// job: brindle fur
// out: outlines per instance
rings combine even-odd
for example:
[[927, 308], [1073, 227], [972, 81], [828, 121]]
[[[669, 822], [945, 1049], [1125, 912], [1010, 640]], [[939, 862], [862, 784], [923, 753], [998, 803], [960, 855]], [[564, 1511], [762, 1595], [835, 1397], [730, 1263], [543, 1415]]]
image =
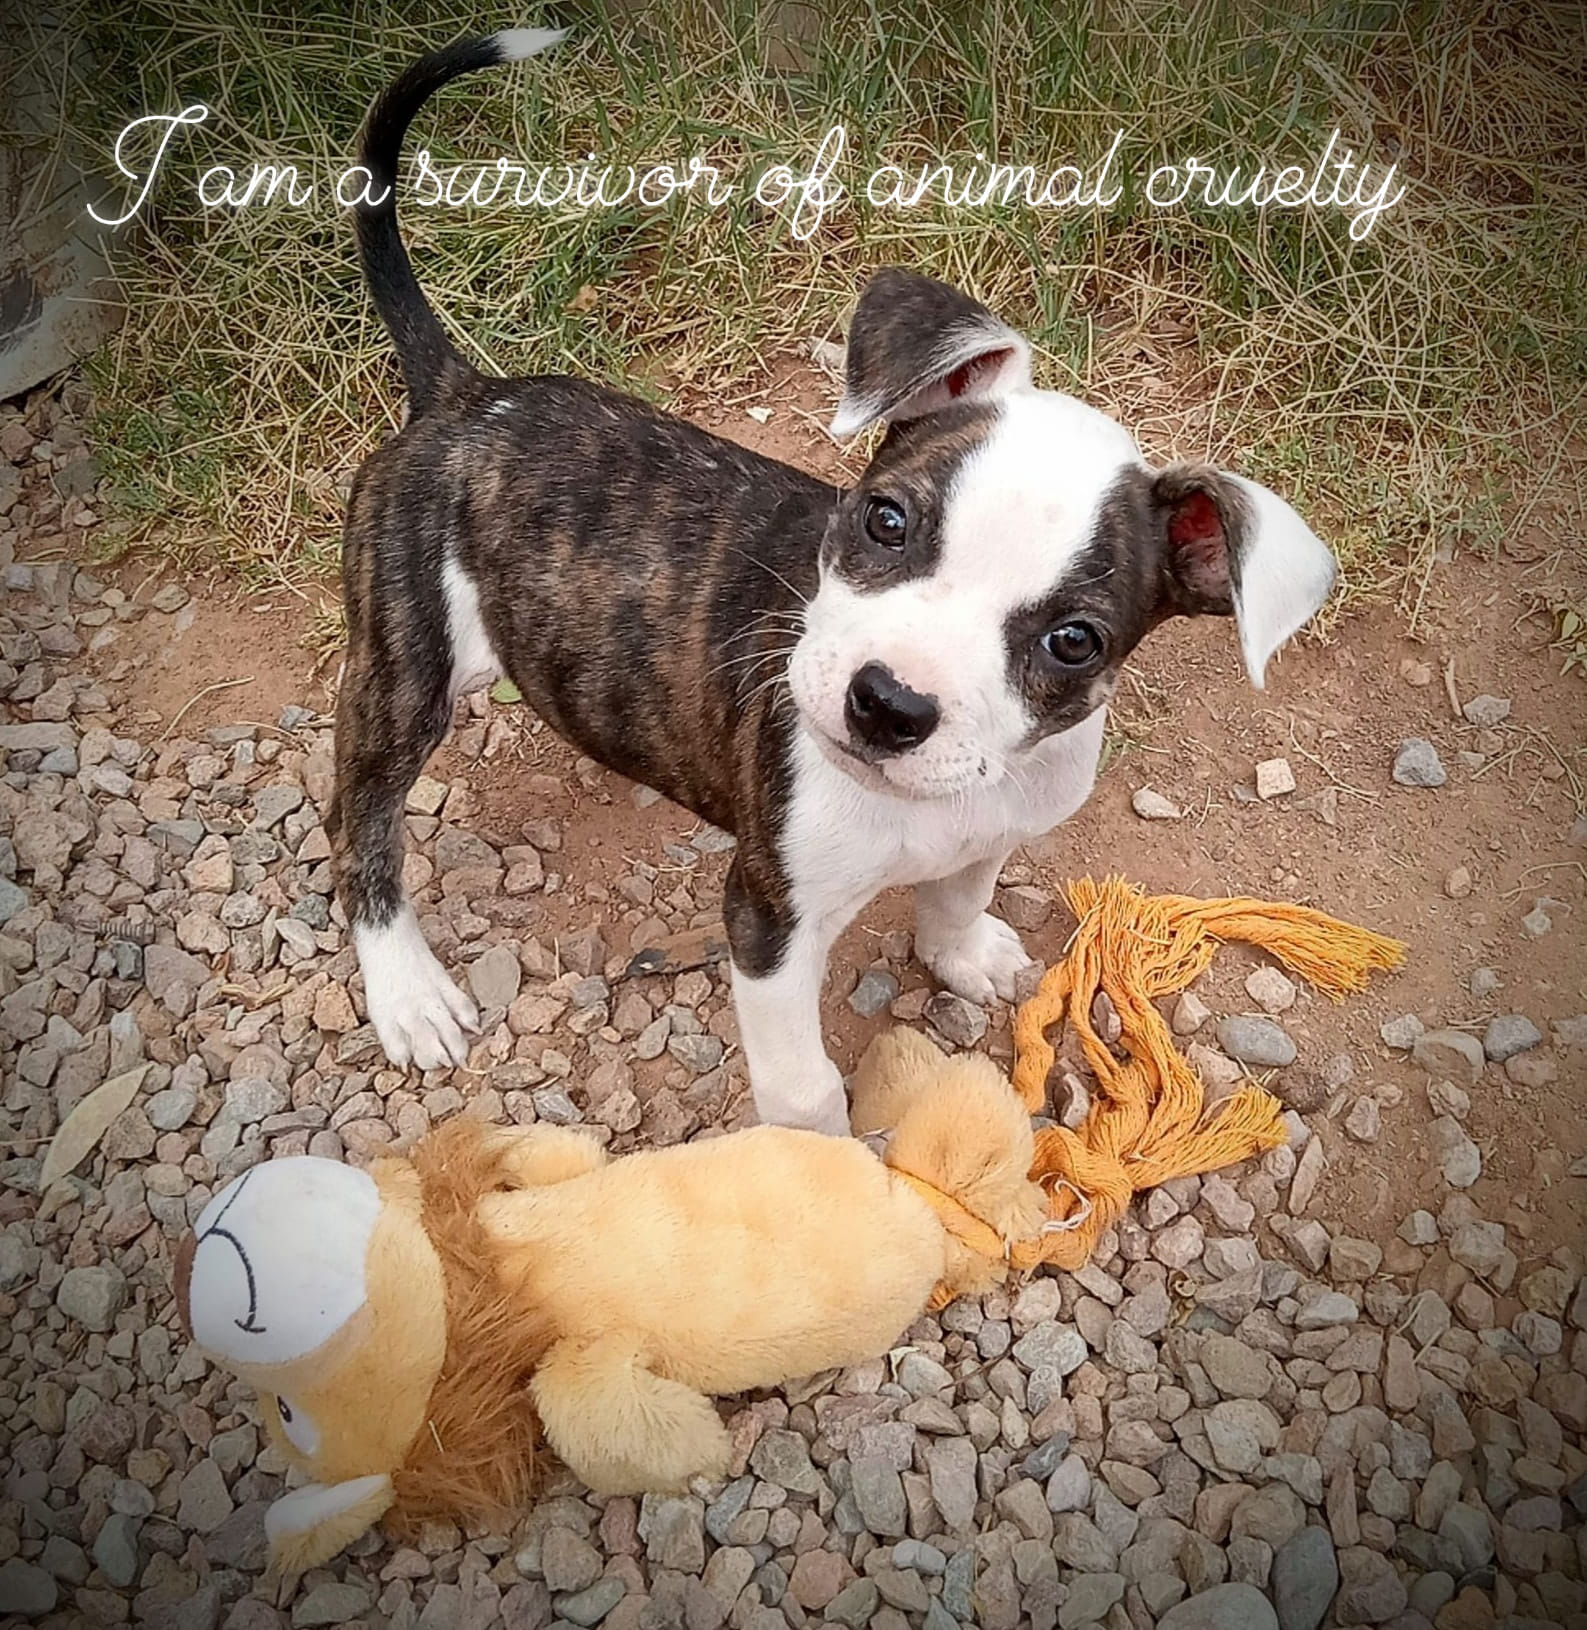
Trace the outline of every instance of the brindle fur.
[[[336, 720], [336, 790], [327, 818], [337, 891], [352, 926], [381, 928], [401, 910], [402, 810], [406, 792], [447, 731], [456, 676], [444, 581], [449, 562], [471, 582], [490, 647], [533, 708], [579, 749], [737, 836], [723, 909], [735, 968], [754, 979], [774, 972], [798, 923], [780, 844], [791, 788], [796, 720], [785, 667], [823, 560], [857, 588], [897, 583], [898, 562], [866, 564], [862, 517], [868, 494], [907, 495], [916, 525], [936, 526], [959, 468], [996, 423], [998, 408], [953, 399], [973, 390], [977, 370], [1023, 355], [1024, 342], [962, 292], [913, 274], [883, 270], [868, 282], [849, 334], [848, 399], [888, 405], [937, 379], [941, 409], [892, 427], [860, 485], [850, 494], [612, 391], [563, 376], [487, 379], [462, 361], [422, 294], [396, 228], [395, 181], [402, 136], [424, 99], [456, 75], [503, 60], [502, 36], [461, 41], [414, 64], [374, 104], [360, 155], [384, 201], [356, 209], [361, 264], [409, 384], [412, 420], [358, 472], [346, 521], [343, 568], [349, 643]], [[1031, 609], [1009, 633], [1010, 663], [1027, 662], [1035, 633], [1059, 611], [1117, 617], [1105, 668], [1084, 683], [1020, 676], [1040, 738], [1085, 716], [1103, 699], [1120, 664], [1153, 622], [1175, 610], [1229, 608], [1190, 604], [1174, 576], [1164, 515], [1196, 474], [1153, 477], [1128, 471], [1102, 512], [1088, 558], [1110, 590]], [[931, 571], [935, 545], [912, 553], [907, 571]]]
[[840, 495], [837, 489], [609, 390], [561, 376], [504, 381], [466, 375], [364, 464], [354, 484], [343, 551], [350, 650], [337, 714], [337, 795], [331, 816], [338, 888], [350, 920], [386, 921], [400, 905], [401, 800], [449, 725], [452, 654], [440, 581], [442, 560], [453, 558], [476, 586], [486, 635], [529, 704], [561, 734], [612, 769], [657, 789], [740, 840], [729, 882], [728, 928], [740, 965], [773, 966], [778, 924], [788, 926], [787, 882], [777, 858], [777, 832], [789, 775], [790, 699], [778, 679], [803, 601], [814, 592], [820, 539]]

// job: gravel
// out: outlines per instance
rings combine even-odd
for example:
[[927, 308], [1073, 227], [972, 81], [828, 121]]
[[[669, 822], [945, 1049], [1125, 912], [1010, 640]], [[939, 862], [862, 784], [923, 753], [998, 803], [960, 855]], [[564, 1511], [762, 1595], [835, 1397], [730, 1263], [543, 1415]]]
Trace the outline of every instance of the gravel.
[[[597, 885], [549, 817], [489, 839], [468, 820], [469, 772], [421, 782], [408, 801], [409, 871], [430, 938], [486, 1017], [469, 1075], [389, 1071], [367, 1029], [347, 935], [331, 905], [322, 810], [332, 747], [327, 719], [298, 706], [267, 723], [162, 732], [114, 704], [116, 685], [67, 655], [129, 622], [192, 615], [179, 583], [124, 597], [50, 558], [14, 563], [23, 521], [0, 516], [7, 595], [0, 617], [0, 1276], [0, 1615], [61, 1630], [131, 1623], [159, 1630], [457, 1630], [654, 1627], [1053, 1630], [1315, 1630], [1334, 1622], [1461, 1630], [1581, 1623], [1587, 1474], [1587, 1289], [1580, 1256], [1549, 1239], [1524, 1163], [1485, 1181], [1479, 1151], [1527, 1080], [1571, 1082], [1587, 1023], [1495, 968], [1451, 1005], [1383, 1021], [1369, 1080], [1336, 1063], [1292, 1069], [1300, 1047], [1334, 1049], [1299, 983], [1270, 966], [1172, 1001], [1172, 1024], [1215, 1089], [1277, 1069], [1293, 1142], [1252, 1163], [1144, 1193], [1078, 1274], [1045, 1274], [920, 1318], [886, 1357], [720, 1404], [736, 1454], [725, 1482], [643, 1499], [597, 1500], [551, 1466], [538, 1504], [503, 1534], [431, 1523], [403, 1544], [375, 1535], [286, 1588], [264, 1578], [262, 1513], [286, 1484], [250, 1393], [194, 1358], [173, 1316], [171, 1249], [217, 1185], [262, 1159], [312, 1150], [364, 1162], [466, 1108], [496, 1122], [586, 1124], [616, 1155], [747, 1121], [728, 979], [715, 964], [630, 978], [632, 950], [710, 928], [729, 844], [713, 831], [643, 853]], [[922, 987], [906, 934], [881, 934], [847, 999], [865, 1025], [923, 1020], [951, 1047], [1006, 1047], [1003, 1014]], [[29, 530], [48, 522], [57, 460], [82, 456], [48, 399], [25, 417], [0, 407]], [[41, 1158], [65, 1113], [106, 1079], [146, 1065], [138, 1096], [48, 1196], [37, 1194]], [[1336, 1227], [1357, 1169], [1412, 1148], [1435, 1169], [1396, 1188], [1398, 1232], [1376, 1238], [1362, 1216]], [[1009, 867], [998, 908], [1033, 932], [1058, 933], [1049, 879]], [[479, 698], [460, 702], [461, 740], [515, 726]], [[1071, 1055], [1056, 1075], [1065, 1104], [1100, 1100], [1095, 1079]], [[1506, 983], [1536, 1016], [1492, 1013]], [[1188, 1040], [1214, 1026], [1222, 1052]]]

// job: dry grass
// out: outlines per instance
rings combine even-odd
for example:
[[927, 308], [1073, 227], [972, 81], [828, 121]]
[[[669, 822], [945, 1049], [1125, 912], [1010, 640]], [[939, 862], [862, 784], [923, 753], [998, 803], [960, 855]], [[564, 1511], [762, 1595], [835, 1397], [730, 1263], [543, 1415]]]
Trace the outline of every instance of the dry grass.
[[[424, 284], [465, 353], [488, 370], [571, 369], [669, 399], [761, 377], [778, 354], [836, 334], [866, 269], [896, 261], [961, 282], [1034, 335], [1047, 382], [1082, 392], [1130, 422], [1149, 452], [1210, 456], [1275, 482], [1323, 521], [1355, 593], [1398, 589], [1412, 614], [1435, 547], [1492, 543], [1508, 501], [1526, 502], [1564, 445], [1587, 383], [1587, 13], [1569, 4], [1399, 6], [1344, 0], [1295, 8], [1134, 0], [1081, 9], [1032, 0], [922, 7], [898, 1], [773, 9], [740, 0], [690, 0], [661, 9], [574, 6], [499, 20], [570, 23], [573, 36], [550, 57], [465, 83], [426, 111], [416, 136], [442, 162], [507, 153], [545, 162], [593, 150], [619, 164], [703, 152], [732, 176], [810, 153], [831, 122], [848, 125], [851, 178], [882, 162], [986, 153], [1042, 167], [1101, 152], [1122, 125], [1131, 176], [1191, 154], [1215, 164], [1315, 156], [1332, 128], [1378, 165], [1399, 161], [1412, 189], [1359, 245], [1339, 212], [1151, 210], [1135, 191], [1111, 212], [876, 211], [856, 197], [804, 244], [756, 208], [405, 212], [405, 228]], [[97, 77], [62, 89], [75, 123], [101, 152], [131, 114], [205, 100], [216, 110], [162, 187], [151, 227], [118, 257], [135, 313], [97, 371], [107, 441], [134, 538], [259, 579], [318, 572], [334, 559], [342, 482], [400, 413], [396, 372], [356, 276], [347, 221], [332, 207], [205, 213], [189, 189], [207, 164], [291, 159], [326, 184], [345, 165], [366, 102], [409, 56], [481, 23], [450, 1], [270, 13], [246, 0], [142, 0], [107, 19], [83, 0], [66, 3], [99, 52]]]

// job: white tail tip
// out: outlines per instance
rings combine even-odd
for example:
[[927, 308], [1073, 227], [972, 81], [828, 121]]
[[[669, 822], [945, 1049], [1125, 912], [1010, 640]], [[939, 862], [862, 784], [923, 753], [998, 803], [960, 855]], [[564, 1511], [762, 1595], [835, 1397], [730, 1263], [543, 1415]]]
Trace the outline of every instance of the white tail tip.
[[522, 60], [539, 54], [558, 43], [567, 36], [568, 30], [554, 30], [522, 28], [497, 31], [493, 39], [502, 61]]

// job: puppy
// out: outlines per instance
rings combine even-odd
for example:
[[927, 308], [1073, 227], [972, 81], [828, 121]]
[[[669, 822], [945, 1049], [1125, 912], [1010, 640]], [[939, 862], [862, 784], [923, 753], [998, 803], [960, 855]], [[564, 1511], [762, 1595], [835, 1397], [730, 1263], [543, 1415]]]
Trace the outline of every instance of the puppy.
[[1153, 627], [1174, 615], [1233, 615], [1249, 677], [1260, 687], [1268, 659], [1324, 601], [1335, 578], [1332, 555], [1285, 502], [1251, 481], [1195, 464], [1152, 470], [1124, 428], [1074, 398], [1032, 387], [1028, 342], [977, 302], [937, 281], [891, 269], [869, 279], [852, 322], [836, 436], [885, 422], [889, 430], [857, 487], [846, 491], [710, 435], [628, 397], [570, 377], [488, 378], [462, 361], [420, 290], [397, 229], [394, 195], [401, 138], [423, 101], [458, 74], [541, 51], [561, 36], [521, 29], [462, 41], [416, 62], [375, 102], [361, 155], [383, 197], [356, 214], [363, 275], [394, 341], [411, 400], [410, 422], [358, 472], [346, 524], [344, 574], [349, 644], [336, 721], [336, 793], [330, 816], [336, 883], [359, 956], [371, 1020], [390, 1060], [423, 1068], [463, 1063], [475, 1013], [426, 945], [400, 881], [404, 795], [446, 732], [455, 697], [505, 672], [541, 717], [587, 754], [737, 836], [723, 901], [737, 1015], [757, 1110], [764, 1121], [845, 1133], [844, 1081], [822, 1046], [817, 998], [836, 936], [881, 889], [914, 885], [917, 955], [943, 984], [974, 1002], [1010, 997], [1026, 955], [1015, 932], [987, 911], [1004, 858], [1075, 812], [1093, 787], [1108, 702], [1127, 656]]

